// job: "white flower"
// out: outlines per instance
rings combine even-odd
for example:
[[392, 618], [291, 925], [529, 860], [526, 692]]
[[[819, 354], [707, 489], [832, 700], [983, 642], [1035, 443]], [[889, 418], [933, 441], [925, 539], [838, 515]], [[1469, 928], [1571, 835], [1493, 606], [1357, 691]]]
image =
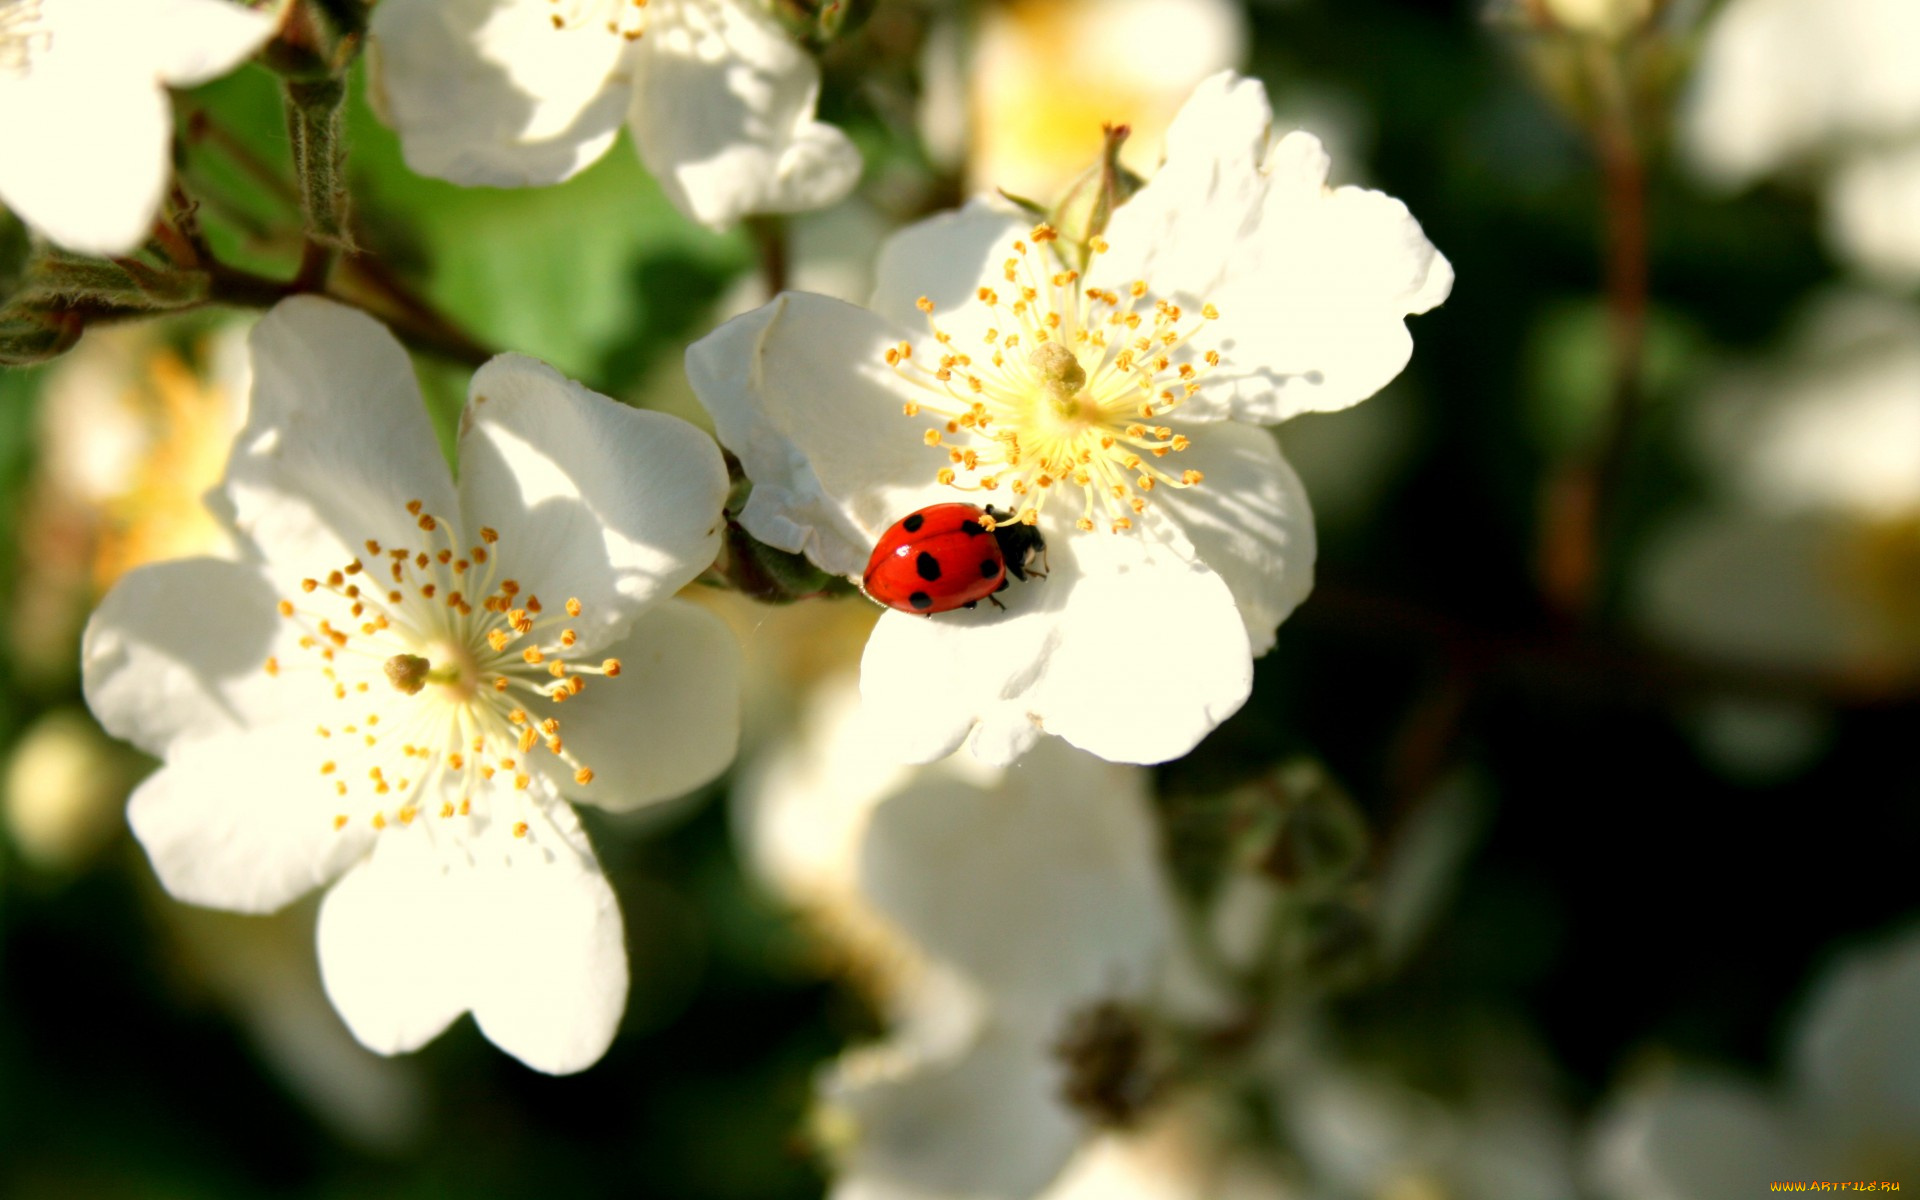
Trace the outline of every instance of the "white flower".
[[856, 578], [881, 532], [926, 503], [969, 498], [1018, 510], [1046, 536], [1051, 576], [1005, 592], [1007, 610], [883, 616], [864, 656], [862, 689], [903, 761], [939, 758], [971, 736], [975, 755], [1009, 763], [1046, 731], [1112, 761], [1157, 762], [1182, 755], [1246, 699], [1252, 663], [1310, 587], [1314, 540], [1306, 498], [1263, 423], [1356, 404], [1395, 377], [1412, 352], [1404, 318], [1441, 302], [1453, 274], [1400, 202], [1373, 191], [1326, 186], [1327, 159], [1310, 135], [1274, 136], [1260, 85], [1221, 74], [1200, 87], [1169, 133], [1167, 163], [1114, 217], [1084, 279], [1053, 261], [1049, 233], [989, 199], [905, 230], [883, 248], [872, 310], [792, 293], [729, 323], [688, 351], [689, 379], [756, 486], [740, 518], [754, 536]]
[[1022, 1199], [1037, 1194], [1062, 1171], [1091, 1131], [1090, 1115], [1070, 1106], [1062, 1093], [1074, 1068], [1058, 1045], [1102, 1002], [1140, 1000], [1153, 988], [1173, 929], [1170, 893], [1159, 871], [1155, 833], [1143, 774], [1047, 742], [983, 787], [951, 771], [926, 768], [908, 778], [873, 810], [860, 849], [860, 885], [868, 903], [928, 961], [893, 1000], [898, 1025], [891, 1041], [844, 1057], [823, 1086], [828, 1126], [843, 1148], [835, 1197]]
[[741, 772], [734, 797], [747, 857], [768, 884], [816, 920], [890, 1018], [890, 1038], [844, 1056], [824, 1081], [819, 1127], [840, 1158], [838, 1200], [889, 1200], [1034, 1195], [1059, 1173], [1086, 1140], [1089, 1122], [1059, 1096], [1065, 1064], [1052, 1049], [1075, 1015], [1102, 1000], [1138, 998], [1161, 983], [1162, 954], [1172, 937], [1171, 896], [1161, 875], [1145, 775], [1048, 742], [1010, 768], [990, 768], [963, 754], [922, 767], [901, 767], [844, 681], [819, 686], [795, 732]]
[[223, 0], [0, 0], [0, 199], [38, 232], [73, 251], [99, 255], [128, 254], [139, 248], [158, 213], [171, 172], [171, 112], [166, 86], [191, 86], [222, 75], [253, 53], [274, 32], [278, 14], [250, 11]]
[[572, 176], [607, 152], [623, 122], [631, 128], [642, 159], [680, 211], [711, 227], [725, 227], [748, 213], [797, 211], [825, 206], [845, 195], [859, 175], [859, 156], [840, 132], [813, 119], [818, 90], [818, 69], [754, 0], [383, 0], [373, 17], [377, 80], [411, 168], [465, 185], [522, 186], [554, 183]]
[[[962, 142], [969, 184], [981, 190], [1000, 189], [1047, 204], [1100, 153], [1103, 122], [1123, 121], [1131, 128], [1126, 157], [1147, 166], [1159, 160], [1167, 128], [1192, 89], [1214, 73], [1242, 65], [1246, 39], [1244, 12], [1229, 0], [1018, 0], [1014, 3], [979, 6], [972, 47], [951, 70], [965, 94], [946, 94], [932, 87], [923, 99], [922, 125], [939, 141]], [[951, 114], [963, 117], [965, 129], [946, 135], [938, 125]], [[958, 50], [959, 37], [943, 40]]]
[[1911, 931], [1844, 956], [1820, 979], [1794, 1033], [1789, 1056], [1789, 1083], [1783, 1095], [1771, 1094], [1743, 1081], [1686, 1068], [1624, 1088], [1608, 1105], [1593, 1137], [1591, 1168], [1597, 1191], [1608, 1200], [1719, 1200], [1764, 1193], [1774, 1181], [1910, 1181], [1920, 1172], [1920, 936]]
[[1638, 584], [1641, 621], [1668, 642], [1727, 659], [1789, 669], [1843, 672], [1865, 679], [1920, 671], [1920, 394], [1920, 309], [1874, 295], [1825, 296], [1804, 317], [1778, 360], [1727, 373], [1697, 404], [1699, 442], [1719, 492], [1706, 507], [1679, 516], [1650, 543]]
[[1732, 187], [1811, 161], [1828, 171], [1825, 198], [1830, 235], [1840, 250], [1865, 269], [1905, 281], [1920, 279], [1920, 229], [1910, 217], [1920, 186], [1920, 8], [1908, 0], [1733, 0], [1716, 16], [1706, 34], [1682, 128], [1684, 145], [1704, 174]]
[[1317, 1198], [1400, 1197], [1442, 1200], [1571, 1200], [1576, 1196], [1574, 1143], [1568, 1120], [1541, 1077], [1543, 1065], [1525, 1046], [1484, 1034], [1454, 1038], [1470, 1047], [1460, 1095], [1445, 1100], [1411, 1085], [1383, 1066], [1355, 1064], [1310, 1043], [1276, 1060], [1271, 1101], [1285, 1143], [1294, 1147], [1314, 1185], [1307, 1193]]
[[126, 575], [92, 618], [83, 653], [87, 699], [108, 729], [165, 762], [131, 799], [130, 821], [168, 891], [183, 901], [247, 912], [271, 912], [316, 886], [332, 884], [321, 910], [318, 951], [329, 996], [361, 1042], [386, 1054], [419, 1047], [467, 1010], [496, 1044], [539, 1070], [578, 1071], [605, 1051], [623, 1008], [627, 980], [620, 917], [568, 799], [622, 810], [687, 791], [718, 774], [734, 752], [737, 650], [717, 618], [671, 597], [715, 556], [726, 476], [712, 443], [683, 421], [614, 405], [531, 359], [502, 355], [476, 373], [460, 428], [457, 485], [433, 435], [405, 351], [369, 317], [317, 299], [282, 303], [254, 329], [252, 408], [212, 502], [244, 550], [239, 561], [186, 558]]

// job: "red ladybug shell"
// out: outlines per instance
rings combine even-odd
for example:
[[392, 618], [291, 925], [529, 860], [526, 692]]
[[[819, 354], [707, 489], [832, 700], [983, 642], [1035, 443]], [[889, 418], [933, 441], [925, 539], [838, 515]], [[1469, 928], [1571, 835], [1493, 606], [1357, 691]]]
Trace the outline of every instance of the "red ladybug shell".
[[983, 523], [984, 511], [967, 503], [940, 503], [923, 508], [895, 523], [882, 535], [867, 564], [862, 584], [869, 595], [884, 605], [907, 613], [930, 614], [962, 608], [990, 596], [1006, 582], [1006, 562], [999, 542]]

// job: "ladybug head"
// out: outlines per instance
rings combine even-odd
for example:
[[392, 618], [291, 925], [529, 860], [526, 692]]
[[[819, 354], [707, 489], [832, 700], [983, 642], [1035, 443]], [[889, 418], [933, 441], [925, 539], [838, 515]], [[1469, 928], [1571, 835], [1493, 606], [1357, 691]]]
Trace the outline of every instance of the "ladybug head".
[[1032, 563], [1036, 556], [1043, 556], [1045, 551], [1044, 541], [1036, 526], [1023, 523], [1017, 520], [1012, 512], [1002, 512], [988, 505], [985, 513], [995, 521], [993, 535], [1000, 548], [1007, 573], [1024, 582], [1030, 577], [1045, 577], [1045, 569], [1034, 569]]

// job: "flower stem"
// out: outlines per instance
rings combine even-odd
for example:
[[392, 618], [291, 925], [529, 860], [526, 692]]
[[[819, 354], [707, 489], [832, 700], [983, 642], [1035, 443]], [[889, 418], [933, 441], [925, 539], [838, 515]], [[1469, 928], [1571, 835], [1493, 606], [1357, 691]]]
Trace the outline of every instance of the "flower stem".
[[768, 298], [787, 290], [790, 276], [790, 246], [786, 224], [783, 218], [777, 215], [763, 215], [750, 218], [746, 223], [759, 255]]
[[302, 256], [295, 280], [305, 291], [322, 288], [340, 251], [352, 247], [347, 189], [344, 180], [344, 140], [342, 136], [342, 113], [346, 91], [345, 81], [336, 77], [323, 79], [286, 79], [283, 86], [290, 143], [304, 220]]
[[1609, 404], [1604, 426], [1593, 452], [1567, 467], [1549, 486], [1541, 549], [1541, 569], [1547, 596], [1559, 612], [1586, 620], [1596, 607], [1608, 550], [1616, 537], [1621, 488], [1645, 405], [1644, 362], [1649, 289], [1646, 178], [1644, 157], [1617, 48], [1597, 41], [1588, 46], [1585, 61], [1597, 112], [1590, 130], [1603, 181], [1605, 240], [1603, 262], [1609, 345]]

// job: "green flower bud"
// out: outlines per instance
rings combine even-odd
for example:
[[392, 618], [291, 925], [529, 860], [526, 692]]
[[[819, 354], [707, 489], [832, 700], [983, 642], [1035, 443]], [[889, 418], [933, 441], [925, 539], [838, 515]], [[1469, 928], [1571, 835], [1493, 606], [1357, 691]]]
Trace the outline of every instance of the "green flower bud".
[[47, 361], [67, 352], [76, 344], [84, 330], [85, 322], [79, 313], [68, 310], [14, 309], [0, 315], [0, 366], [25, 366]]
[[1084, 270], [1091, 256], [1092, 243], [1105, 231], [1114, 211], [1144, 185], [1144, 180], [1119, 163], [1119, 152], [1130, 133], [1128, 125], [1104, 125], [1105, 143], [1100, 160], [1070, 184], [1055, 204], [1048, 220], [1061, 237], [1057, 249], [1072, 267]]

